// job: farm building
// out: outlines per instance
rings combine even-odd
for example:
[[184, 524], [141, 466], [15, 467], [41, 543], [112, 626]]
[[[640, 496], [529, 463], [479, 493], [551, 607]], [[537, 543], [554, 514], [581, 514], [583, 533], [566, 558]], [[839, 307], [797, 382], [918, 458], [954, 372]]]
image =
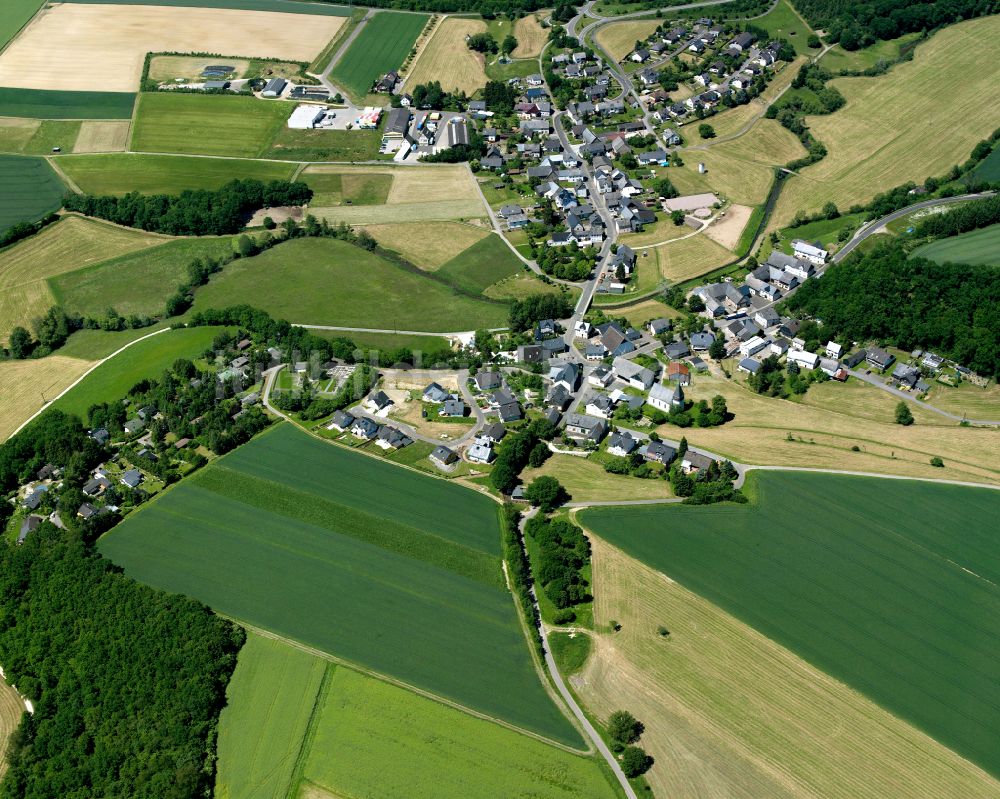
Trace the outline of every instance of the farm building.
[[284, 79], [276, 76], [268, 81], [261, 93], [262, 97], [275, 98], [280, 97], [288, 86], [288, 82]]
[[312, 129], [318, 127], [324, 119], [328, 110], [326, 106], [300, 105], [292, 112], [287, 122], [287, 127], [291, 129]]

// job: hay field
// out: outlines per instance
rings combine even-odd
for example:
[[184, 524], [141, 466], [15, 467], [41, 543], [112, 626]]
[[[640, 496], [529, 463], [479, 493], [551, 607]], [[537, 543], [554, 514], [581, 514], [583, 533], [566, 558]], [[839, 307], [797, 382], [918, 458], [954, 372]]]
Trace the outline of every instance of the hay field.
[[0, 84], [37, 89], [131, 91], [137, 90], [146, 53], [159, 51], [228, 53], [241, 56], [311, 61], [345, 23], [342, 16], [314, 16], [306, 24], [296, 14], [209, 8], [184, 8], [161, 6], [121, 6], [57, 4], [42, 12], [0, 56]]
[[481, 205], [477, 208], [468, 202], [444, 200], [400, 205], [317, 207], [309, 209], [317, 218], [324, 218], [333, 223], [342, 221], [349, 225], [388, 224], [398, 222], [427, 222], [453, 220], [467, 220], [485, 217], [485, 211]]
[[44, 358], [32, 360], [14, 360], [0, 361], [0, 397], [4, 398], [0, 406], [0, 441], [5, 440], [19, 426], [46, 403], [71, 384], [93, 365], [93, 361], [56, 355], [51, 355]]
[[582, 502], [614, 499], [623, 501], [668, 498], [674, 496], [669, 485], [665, 480], [639, 479], [625, 475], [608, 474], [601, 463], [582, 457], [555, 454], [540, 467], [528, 467], [521, 474], [525, 486], [539, 476], [555, 476], [571, 495], [571, 501]]
[[[574, 686], [587, 707], [601, 718], [624, 706], [647, 725], [641, 743], [657, 761], [646, 776], [655, 794], [683, 799], [720, 795], [737, 799], [803, 799], [822, 796], [828, 799], [920, 799], [926, 796], [1000, 796], [998, 783], [941, 745], [692, 592], [598, 538], [591, 538], [596, 622], [600, 626], [615, 618], [623, 627], [617, 634], [597, 634], [592, 656]], [[667, 640], [655, 633], [660, 623], [671, 631]]]
[[599, 28], [594, 36], [596, 43], [618, 62], [633, 51], [635, 41], [643, 39], [654, 31], [661, 22], [655, 19], [644, 19], [642, 20], [612, 22]]
[[23, 702], [17, 692], [5, 682], [0, 679], [0, 778], [2, 778], [7, 768], [6, 760], [4, 756], [9, 738], [19, 724], [25, 709]]
[[244, 77], [251, 64], [245, 59], [221, 58], [217, 57], [160, 55], [151, 59], [147, 76], [153, 81], [169, 81], [178, 78], [193, 80], [200, 79], [203, 70], [208, 66], [222, 63], [234, 67], [233, 74], [237, 77]]
[[[750, 102], [732, 109], [725, 110], [707, 120], [715, 130], [718, 138], [735, 134], [755, 117], [762, 116], [766, 109], [790, 84], [800, 68], [809, 59], [804, 55], [798, 55], [794, 61], [784, 65], [774, 76], [761, 95]], [[692, 137], [700, 140], [695, 126], [690, 126]]]
[[443, 222], [370, 225], [363, 228], [385, 248], [396, 251], [416, 266], [431, 271], [435, 271], [460, 253], [488, 236], [489, 230], [473, 225], [447, 221]]
[[408, 73], [406, 83], [409, 88], [435, 80], [439, 80], [444, 91], [463, 91], [470, 96], [487, 83], [483, 55], [470, 50], [465, 43], [466, 36], [487, 31], [487, 26], [482, 20], [453, 17], [448, 17], [439, 24]]
[[540, 20], [543, 15], [542, 13], [528, 15], [517, 20], [514, 25], [513, 34], [518, 42], [518, 46], [511, 54], [514, 59], [529, 58], [537, 58], [541, 52], [547, 39], [548, 31], [540, 25]]
[[46, 228], [40, 233], [0, 253], [0, 337], [5, 339], [15, 325], [21, 325], [30, 328], [32, 319], [44, 314], [55, 301], [46, 281], [51, 277], [113, 257], [170, 241], [169, 237], [123, 228], [79, 217], [70, 216]]
[[662, 277], [672, 282], [679, 282], [698, 276], [733, 260], [735, 255], [702, 233], [701, 233], [654, 248], [659, 262], [659, 267]]
[[1000, 419], [1000, 385], [994, 383], [984, 388], [963, 382], [959, 387], [950, 387], [935, 383], [930, 393], [928, 401], [935, 406], [956, 414], [965, 414], [968, 418], [983, 419]]
[[127, 148], [131, 124], [130, 120], [101, 120], [99, 121], [83, 121], [80, 126], [80, 131], [73, 148], [73, 153], [95, 153], [124, 152]]
[[[874, 387], [858, 387], [869, 393], [856, 392], [847, 384], [849, 391], [837, 395], [834, 383], [811, 387], [803, 402], [763, 397], [752, 392], [739, 382], [714, 375], [697, 376], [685, 394], [693, 401], [722, 393], [735, 418], [718, 429], [687, 429], [688, 442], [745, 463], [843, 469], [895, 475], [1000, 483], [1000, 472], [996, 454], [1000, 445], [1000, 430], [940, 424], [940, 417], [911, 405], [917, 423], [907, 428], [893, 423], [893, 412], [898, 399]], [[928, 460], [935, 455], [944, 459], [945, 469], [931, 467]], [[677, 428], [666, 426], [659, 431], [666, 437], [676, 437]], [[860, 452], [851, 451], [851, 446], [859, 446]], [[794, 440], [786, 440], [790, 432]]]
[[876, 194], [910, 180], [918, 182], [947, 172], [950, 167], [967, 159], [974, 145], [1000, 125], [1000, 105], [983, 100], [992, 94], [996, 80], [995, 71], [984, 66], [1000, 60], [1000, 16], [990, 16], [946, 27], [917, 48], [913, 60], [893, 67], [888, 74], [874, 78], [841, 78], [830, 82], [847, 98], [847, 105], [833, 114], [805, 119], [816, 138], [828, 148], [827, 157], [788, 181], [773, 215], [779, 227], [787, 224], [798, 210], [813, 212], [830, 200], [843, 208], [870, 200]]
[[712, 224], [706, 229], [705, 234], [714, 241], [729, 250], [735, 250], [743, 230], [746, 226], [753, 211], [752, 207], [736, 204], [732, 204], [725, 209], [725, 216], [720, 220]]

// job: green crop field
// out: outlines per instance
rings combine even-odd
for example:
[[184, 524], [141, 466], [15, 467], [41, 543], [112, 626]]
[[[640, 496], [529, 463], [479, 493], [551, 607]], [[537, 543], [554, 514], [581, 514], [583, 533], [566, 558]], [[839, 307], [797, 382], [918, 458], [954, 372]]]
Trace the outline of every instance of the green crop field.
[[173, 240], [145, 250], [120, 256], [74, 271], [61, 274], [49, 280], [49, 287], [58, 303], [68, 311], [86, 316], [99, 317], [109, 308], [113, 308], [125, 317], [133, 314], [150, 316], [163, 314], [168, 297], [176, 291], [177, 286], [188, 281], [187, 266], [193, 259], [201, 257], [221, 257], [233, 252], [232, 237], [208, 237]]
[[281, 244], [256, 257], [234, 261], [195, 293], [195, 309], [202, 309], [248, 303], [294, 323], [437, 332], [468, 330], [505, 325], [508, 305], [459, 293], [449, 284], [425, 273], [406, 269], [379, 256], [339, 240], [318, 238], [302, 238]]
[[219, 799], [286, 799], [295, 768], [326, 668], [324, 661], [280, 642], [249, 632], [227, 690], [227, 704], [219, 717], [218, 762], [215, 796]]
[[472, 294], [479, 294], [498, 281], [518, 273], [522, 270], [522, 263], [511, 251], [498, 235], [490, 234], [466, 249], [442, 265], [435, 274], [451, 283], [464, 292]]
[[187, 94], [149, 93], [140, 96], [130, 146], [132, 150], [156, 153], [176, 153], [254, 157], [259, 156], [286, 121], [293, 107], [289, 104], [246, 97]]
[[938, 263], [983, 264], [1000, 265], [1000, 223], [991, 226], [959, 235], [935, 240], [916, 249], [912, 255], [923, 257]]
[[44, 0], [5, 0], [3, 12], [0, 16], [0, 50], [7, 45], [28, 21], [29, 21], [42, 5]]
[[475, 491], [418, 474], [313, 438], [285, 423], [258, 437], [160, 496], [101, 539], [101, 551], [138, 580], [197, 598], [218, 611], [560, 741], [580, 746], [580, 738], [541, 686], [500, 568], [497, 505]]
[[130, 388], [142, 379], [157, 377], [178, 358], [195, 359], [209, 346], [220, 329], [215, 327], [197, 327], [161, 333], [134, 345], [102, 364], [52, 406], [85, 419], [88, 408], [93, 404], [121, 399]]
[[973, 170], [969, 176], [974, 179], [991, 182], [1000, 181], [1000, 145], [997, 145], [987, 157]]
[[398, 68], [410, 51], [428, 19], [428, 15], [381, 11], [369, 20], [332, 71], [330, 78], [336, 85], [341, 86], [359, 97], [367, 94], [375, 80], [388, 71]]
[[[349, 16], [352, 10], [348, 7], [316, 2], [298, 2], [294, 0], [129, 0], [129, 5], [150, 5], [180, 7], [211, 8], [281, 12], [315, 15], [338, 16]], [[64, 2], [91, 4], [121, 4], [122, 0], [64, 0]]]
[[0, 117], [25, 117], [45, 119], [127, 119], [131, 117], [136, 95], [132, 93], [110, 92], [62, 91], [0, 87]]
[[120, 195], [133, 191], [149, 194], [177, 194], [186, 189], [217, 189], [233, 179], [286, 180], [294, 174], [294, 166], [274, 162], [161, 155], [112, 153], [108, 154], [59, 157], [58, 164], [65, 174], [85, 192], [100, 195]]
[[1000, 629], [1000, 549], [996, 544], [996, 520], [1000, 510], [1000, 491], [908, 481], [815, 474], [764, 473], [753, 476], [760, 501], [753, 506], [596, 509], [584, 512], [583, 521], [595, 533], [702, 596], [917, 727], [996, 776], [1000, 773], [1000, 750], [995, 745], [1000, 724], [1000, 667], [995, 656]]
[[35, 220], [60, 207], [65, 188], [45, 159], [0, 154], [0, 233], [17, 223]]

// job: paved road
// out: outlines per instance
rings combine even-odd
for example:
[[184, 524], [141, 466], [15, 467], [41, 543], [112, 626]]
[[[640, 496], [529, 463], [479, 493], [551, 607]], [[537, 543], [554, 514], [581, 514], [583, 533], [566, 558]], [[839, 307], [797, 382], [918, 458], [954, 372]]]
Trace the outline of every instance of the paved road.
[[983, 420], [969, 419], [964, 415], [959, 415], [948, 412], [916, 398], [912, 392], [903, 391], [886, 383], [874, 375], [868, 374], [864, 371], [849, 369], [848, 374], [890, 393], [919, 407], [958, 422], [966, 421], [970, 424], [986, 426], [1000, 426], [1000, 421], [994, 420]]

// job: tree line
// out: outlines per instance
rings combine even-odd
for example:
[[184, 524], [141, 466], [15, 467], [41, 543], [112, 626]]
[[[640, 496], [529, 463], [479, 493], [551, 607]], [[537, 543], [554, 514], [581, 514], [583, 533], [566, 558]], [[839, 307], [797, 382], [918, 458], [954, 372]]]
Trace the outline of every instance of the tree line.
[[[567, 610], [572, 606], [593, 600], [588, 585], [581, 572], [590, 563], [590, 545], [581, 528], [566, 519], [550, 519], [541, 513], [526, 521], [525, 531], [537, 544], [539, 554], [535, 578], [551, 602], [560, 610]], [[559, 616], [555, 623], [566, 623], [574, 619], [575, 615], [571, 612]]]

